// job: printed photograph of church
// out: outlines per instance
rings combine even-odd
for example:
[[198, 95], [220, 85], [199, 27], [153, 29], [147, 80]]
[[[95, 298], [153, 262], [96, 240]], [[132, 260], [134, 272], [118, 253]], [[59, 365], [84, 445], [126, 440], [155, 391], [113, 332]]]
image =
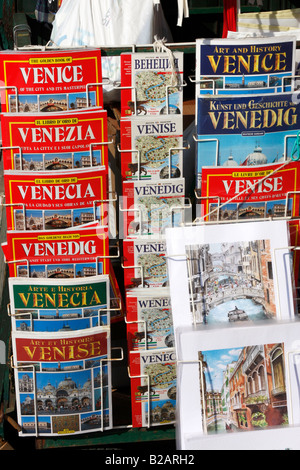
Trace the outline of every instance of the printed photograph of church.
[[208, 433], [216, 433], [265, 429], [275, 426], [283, 426], [288, 424], [286, 388], [286, 376], [284, 354], [284, 346], [281, 342], [277, 344], [268, 344], [218, 350], [201, 351], [197, 354], [203, 366], [199, 368], [200, 381], [203, 385], [201, 392], [203, 426]]
[[218, 243], [186, 246], [186, 252], [189, 260], [190, 292], [192, 303], [193, 313], [197, 322], [207, 324], [262, 320], [276, 317], [276, 310], [272, 261], [270, 245], [270, 240], [255, 240], [249, 241]]

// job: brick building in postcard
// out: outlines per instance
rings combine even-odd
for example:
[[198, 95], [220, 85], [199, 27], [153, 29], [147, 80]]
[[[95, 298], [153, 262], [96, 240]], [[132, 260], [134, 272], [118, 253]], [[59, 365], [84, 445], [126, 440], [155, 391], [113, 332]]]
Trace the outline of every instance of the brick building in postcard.
[[268, 344], [266, 345], [251, 346], [243, 348], [237, 362], [232, 370], [229, 383], [230, 391], [230, 399], [229, 422], [240, 429], [254, 429], [285, 424], [287, 413], [284, 358], [283, 344]]

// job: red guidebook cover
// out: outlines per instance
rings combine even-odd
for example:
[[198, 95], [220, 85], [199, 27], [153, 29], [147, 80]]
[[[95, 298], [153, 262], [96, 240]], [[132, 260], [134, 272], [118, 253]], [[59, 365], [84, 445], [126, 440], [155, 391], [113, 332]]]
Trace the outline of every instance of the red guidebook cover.
[[108, 166], [107, 117], [107, 112], [100, 108], [93, 108], [89, 110], [73, 111], [62, 113], [38, 113], [34, 114], [24, 113], [4, 113], [1, 117], [3, 164], [4, 170], [41, 171], [65, 170], [95, 166]]
[[67, 230], [39, 231], [7, 231], [7, 242], [2, 245], [2, 249], [7, 262], [9, 263], [9, 273], [11, 277], [38, 275], [41, 277], [50, 277], [49, 269], [52, 272], [51, 276], [72, 277], [85, 276], [99, 274], [109, 274], [109, 246], [108, 227], [96, 223]]
[[266, 166], [244, 167], [202, 167], [202, 188], [201, 195], [202, 201], [199, 205], [202, 209], [202, 216], [207, 216], [205, 220], [240, 220], [252, 218], [289, 217], [299, 217], [299, 194], [300, 182], [299, 175], [300, 163], [295, 160], [282, 163], [270, 164]]
[[96, 220], [100, 221], [102, 225], [106, 225], [108, 212], [107, 204], [108, 192], [107, 194], [108, 176], [106, 167], [98, 167], [64, 172], [36, 172], [4, 171], [5, 198], [8, 230], [44, 230], [63, 229], [85, 224]]
[[82, 49], [31, 51], [0, 51], [0, 78], [3, 88], [1, 92], [1, 102], [2, 112], [57, 112], [96, 106], [103, 107], [103, 90], [101, 85], [102, 79], [101, 50], [97, 48]]

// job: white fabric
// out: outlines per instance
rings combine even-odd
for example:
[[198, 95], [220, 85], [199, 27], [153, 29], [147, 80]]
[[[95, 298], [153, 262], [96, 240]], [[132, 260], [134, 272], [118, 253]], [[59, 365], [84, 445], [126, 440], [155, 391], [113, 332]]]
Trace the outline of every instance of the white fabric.
[[177, 26], [182, 26], [183, 17], [187, 18], [188, 16], [189, 18], [189, 11], [188, 0], [177, 0], [178, 6], [178, 15]]
[[[67, 47], [92, 46], [99, 47], [147, 45], [152, 44], [156, 33], [155, 28], [159, 28], [159, 34], [165, 33], [165, 37], [170, 33], [158, 0], [64, 0], [56, 15], [51, 36], [52, 43], [60, 48]], [[102, 77], [110, 79], [111, 82], [120, 82], [120, 61], [118, 56], [111, 56], [102, 58]], [[112, 90], [114, 85], [103, 85], [104, 92]]]

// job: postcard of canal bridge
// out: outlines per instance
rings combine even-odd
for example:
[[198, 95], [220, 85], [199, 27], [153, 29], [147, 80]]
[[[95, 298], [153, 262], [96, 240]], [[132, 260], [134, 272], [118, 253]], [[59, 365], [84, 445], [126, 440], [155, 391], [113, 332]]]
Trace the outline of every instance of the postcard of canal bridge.
[[172, 228], [166, 231], [166, 237], [170, 287], [174, 327], [194, 324], [213, 324], [221, 326], [249, 323], [278, 319], [294, 318], [294, 283], [292, 269], [290, 265], [289, 241], [288, 224], [285, 220], [272, 220], [234, 224], [216, 225]]

